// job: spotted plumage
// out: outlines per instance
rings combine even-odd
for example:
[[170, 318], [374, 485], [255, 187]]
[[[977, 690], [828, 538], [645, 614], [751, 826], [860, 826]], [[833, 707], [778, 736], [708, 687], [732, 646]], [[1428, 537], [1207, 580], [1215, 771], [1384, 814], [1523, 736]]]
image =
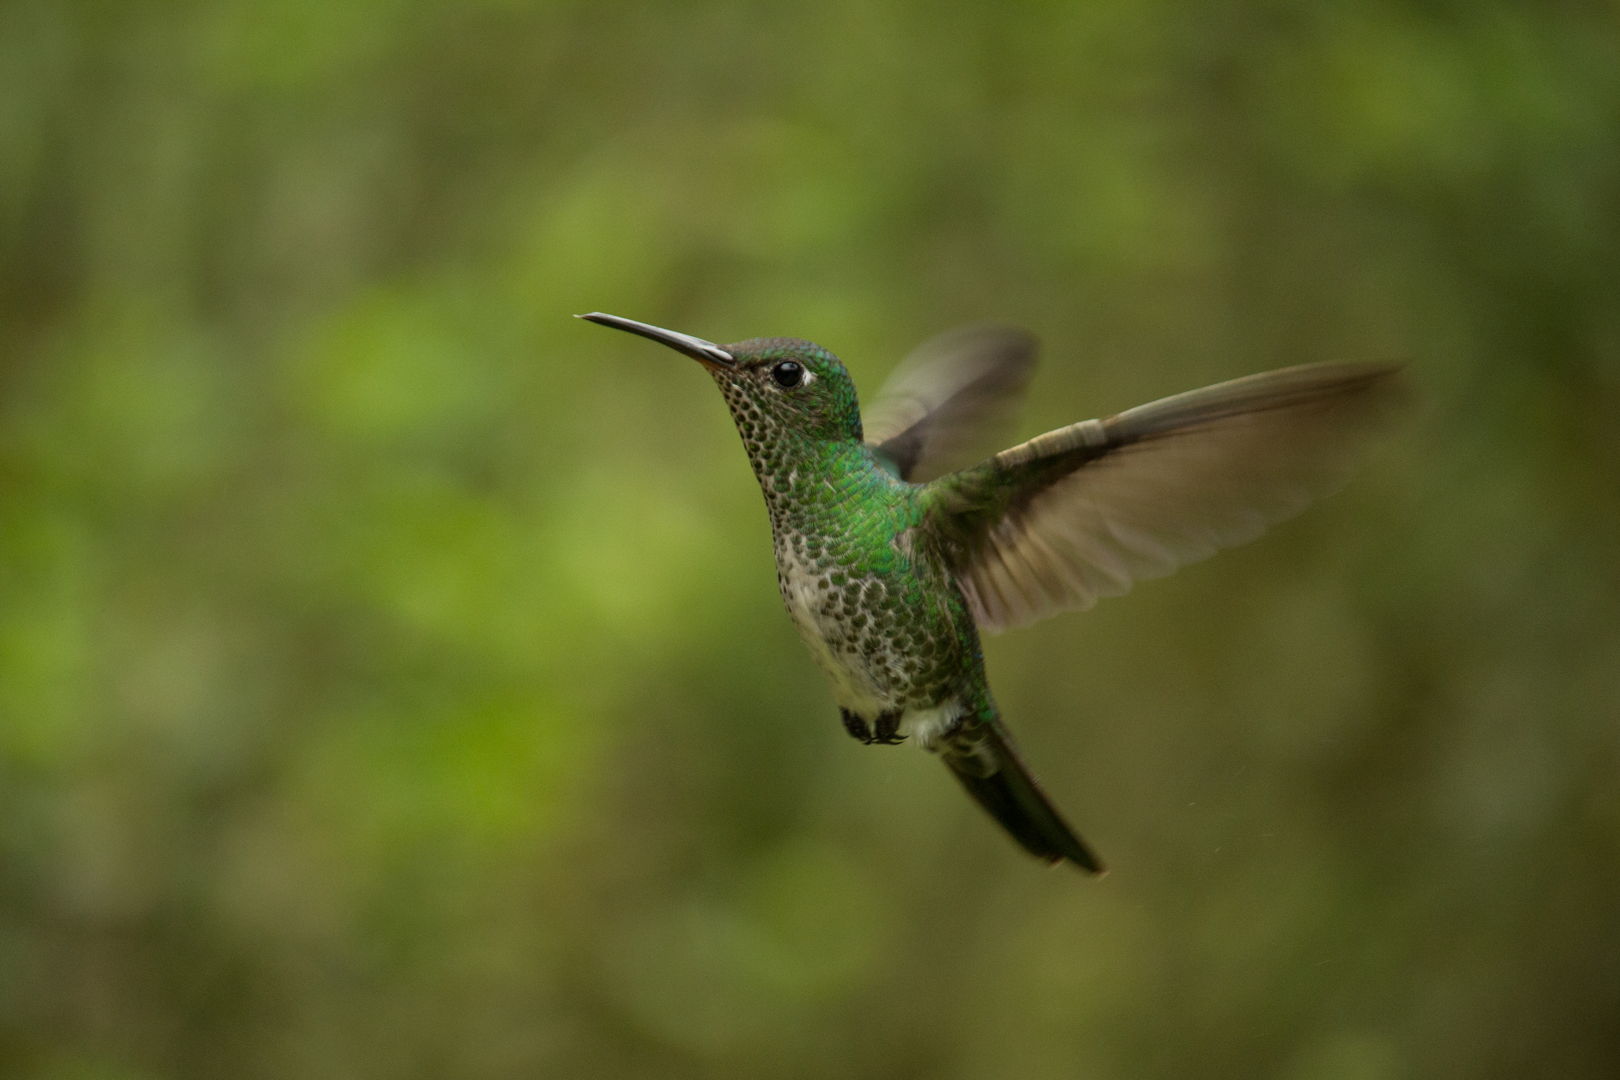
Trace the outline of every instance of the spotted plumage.
[[727, 347], [747, 371], [758, 372], [784, 360], [801, 364], [808, 376], [828, 384], [828, 400], [809, 420], [775, 399], [806, 388], [776, 389], [768, 377], [737, 378], [732, 368], [711, 369], [730, 409], [765, 498], [774, 540], [779, 592], [798, 631], [831, 684], [840, 709], [876, 733], [857, 736], [868, 742], [897, 742], [915, 733], [926, 743], [961, 716], [934, 717], [942, 707], [954, 715], [990, 709], [978, 642], [966, 605], [943, 557], [921, 527], [927, 511], [923, 490], [880, 466], [874, 450], [862, 441], [861, 418], [852, 383], [836, 356], [808, 342], [786, 339], [759, 339]]
[[854, 385], [839, 358], [817, 344], [789, 338], [753, 339], [726, 346], [599, 312], [581, 317], [659, 341], [703, 363], [721, 388], [764, 496], [773, 534], [780, 595], [801, 637], [828, 679], [845, 731], [865, 744], [888, 745], [912, 739], [939, 755], [973, 798], [1032, 854], [1099, 872], [1102, 864], [1052, 806], [1014, 752], [986, 681], [978, 631], [1013, 626], [1124, 591], [1133, 582], [1239, 543], [1293, 512], [1339, 475], [1348, 439], [1386, 397], [1393, 369], [1368, 365], [1314, 365], [1242, 379], [1054, 431], [961, 468], [973, 439], [1023, 387], [1031, 368], [1034, 342], [1021, 332], [990, 328], [938, 339], [897, 373], [865, 432]]

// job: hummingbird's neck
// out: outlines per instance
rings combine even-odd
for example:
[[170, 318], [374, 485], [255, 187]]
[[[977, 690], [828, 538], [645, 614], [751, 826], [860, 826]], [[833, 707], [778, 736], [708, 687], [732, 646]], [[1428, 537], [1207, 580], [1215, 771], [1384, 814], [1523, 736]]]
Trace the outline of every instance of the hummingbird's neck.
[[821, 526], [834, 527], [851, 506], [883, 503], [893, 498], [904, 485], [877, 464], [869, 448], [859, 442], [847, 440], [816, 441], [792, 439], [790, 444], [744, 442], [774, 527], [814, 532]]

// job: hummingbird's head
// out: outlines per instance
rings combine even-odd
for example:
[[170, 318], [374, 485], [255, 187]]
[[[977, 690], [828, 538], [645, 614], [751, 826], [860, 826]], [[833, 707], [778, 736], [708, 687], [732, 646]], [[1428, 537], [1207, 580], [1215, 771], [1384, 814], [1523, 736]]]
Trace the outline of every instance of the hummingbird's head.
[[829, 350], [808, 341], [786, 338], [756, 338], [723, 347], [734, 359], [734, 365], [709, 367], [747, 441], [750, 426], [757, 427], [761, 435], [790, 432], [817, 440], [859, 442], [862, 436], [860, 413], [854, 383], [839, 358]]
[[720, 386], [750, 455], [755, 457], [788, 439], [859, 442], [862, 437], [860, 413], [854, 385], [841, 361], [827, 349], [801, 339], [759, 338], [722, 346], [688, 335], [611, 315], [592, 313], [579, 317], [655, 340], [702, 363]]

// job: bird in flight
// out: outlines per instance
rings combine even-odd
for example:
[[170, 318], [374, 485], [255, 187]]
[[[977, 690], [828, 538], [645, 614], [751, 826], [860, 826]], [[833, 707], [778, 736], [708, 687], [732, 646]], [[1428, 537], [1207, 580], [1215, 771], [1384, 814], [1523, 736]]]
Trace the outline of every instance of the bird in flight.
[[939, 756], [973, 799], [1031, 854], [1101, 874], [1104, 865], [1054, 807], [1018, 756], [986, 679], [979, 632], [1007, 630], [1126, 591], [1135, 583], [1248, 541], [1341, 483], [1360, 437], [1394, 396], [1396, 365], [1312, 364], [1265, 372], [1176, 395], [1102, 418], [1082, 420], [979, 459], [972, 454], [1020, 395], [1032, 373], [1035, 345], [1028, 333], [1007, 327], [976, 327], [934, 339], [900, 366], [864, 420], [852, 379], [837, 356], [819, 345], [793, 338], [757, 338], [725, 345], [613, 315], [590, 313], [580, 318], [655, 340], [697, 361], [712, 375], [730, 410], [765, 499], [773, 534], [779, 591], [796, 628], [829, 682], [846, 732], [865, 744], [890, 745], [910, 739]]

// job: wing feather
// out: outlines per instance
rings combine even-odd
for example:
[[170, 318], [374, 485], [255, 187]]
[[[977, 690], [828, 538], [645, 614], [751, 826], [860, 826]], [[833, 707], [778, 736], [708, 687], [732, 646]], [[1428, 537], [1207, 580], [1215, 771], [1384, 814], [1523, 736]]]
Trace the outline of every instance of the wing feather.
[[1357, 443], [1394, 397], [1394, 366], [1323, 364], [1272, 371], [1171, 397], [1100, 420], [1088, 420], [1043, 434], [934, 484], [944, 533], [964, 592], [981, 626], [995, 631], [1020, 626], [1066, 609], [1087, 609], [1100, 597], [1123, 594], [1138, 580], [1156, 577], [1250, 540], [1344, 482]]
[[1036, 341], [1028, 332], [1011, 327], [988, 325], [963, 328], [939, 336], [916, 348], [896, 370], [865, 414], [866, 440], [902, 479], [924, 482], [969, 462], [995, 444], [987, 441], [999, 433], [1027, 383], [1033, 369]]

